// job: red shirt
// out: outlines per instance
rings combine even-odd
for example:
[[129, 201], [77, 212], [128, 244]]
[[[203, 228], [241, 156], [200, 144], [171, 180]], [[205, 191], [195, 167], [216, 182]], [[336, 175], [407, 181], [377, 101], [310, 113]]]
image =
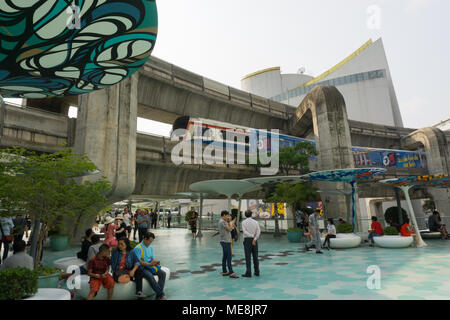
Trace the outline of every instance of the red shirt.
[[402, 236], [411, 236], [411, 232], [408, 232], [408, 230], [409, 224], [407, 223], [405, 223], [401, 228], [400, 232]]
[[375, 232], [373, 233], [379, 234], [383, 234], [383, 230], [381, 224], [379, 222], [375, 221], [373, 221], [371, 225], [371, 229]]
[[120, 264], [118, 270], [127, 270], [126, 265], [125, 259], [126, 257], [126, 252], [122, 254], [122, 256]]
[[106, 273], [107, 269], [111, 264], [111, 260], [110, 257], [105, 257], [102, 259], [100, 259], [96, 256], [89, 261], [88, 268], [88, 270], [92, 270], [92, 273], [97, 274], [102, 274]]

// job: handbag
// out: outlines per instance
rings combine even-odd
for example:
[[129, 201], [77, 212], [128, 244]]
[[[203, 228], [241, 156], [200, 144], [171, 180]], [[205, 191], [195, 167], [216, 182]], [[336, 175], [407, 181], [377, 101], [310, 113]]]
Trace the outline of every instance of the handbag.
[[[147, 269], [153, 274], [157, 274], [157, 272], [161, 269], [161, 265], [159, 263], [158, 265], [152, 266], [143, 266]], [[143, 249], [140, 243], [138, 246], [141, 250], [141, 258], [144, 262], [144, 254]]]
[[2, 233], [2, 239], [1, 237], [2, 242], [9, 243], [13, 242], [13, 237], [9, 235], [4, 235], [4, 233], [1, 222], [0, 223], [0, 230]]

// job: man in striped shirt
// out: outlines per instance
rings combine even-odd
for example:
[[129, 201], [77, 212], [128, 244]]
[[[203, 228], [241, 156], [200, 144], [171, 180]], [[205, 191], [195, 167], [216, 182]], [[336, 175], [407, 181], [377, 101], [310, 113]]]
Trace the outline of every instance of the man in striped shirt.
[[257, 241], [260, 235], [260, 228], [258, 222], [252, 219], [252, 213], [249, 209], [245, 213], [246, 219], [242, 223], [242, 228], [244, 240], [244, 247], [246, 263], [246, 273], [241, 277], [251, 277], [251, 263], [250, 256], [253, 255], [253, 261], [255, 273], [255, 277], [260, 275], [258, 255], [258, 243]]

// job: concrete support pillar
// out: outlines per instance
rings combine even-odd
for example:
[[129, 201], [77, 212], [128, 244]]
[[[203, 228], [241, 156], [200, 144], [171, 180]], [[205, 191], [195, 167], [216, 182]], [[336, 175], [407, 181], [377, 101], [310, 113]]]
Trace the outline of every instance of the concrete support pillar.
[[[92, 162], [97, 165], [102, 174], [110, 181], [112, 189], [108, 196], [109, 204], [126, 199], [133, 193], [135, 187], [136, 157], [137, 101], [138, 72], [131, 77], [115, 86], [88, 94], [79, 96], [78, 112], [75, 141], [75, 153], [86, 153]], [[85, 229], [90, 227], [94, 216], [81, 216], [77, 228], [73, 231], [74, 241], [78, 241]], [[96, 179], [93, 177], [87, 177], [83, 179]]]
[[[402, 147], [411, 150], [424, 149], [427, 155], [427, 162], [428, 170], [430, 175], [441, 174], [450, 174], [450, 163], [449, 146], [444, 132], [437, 128], [431, 127], [420, 129], [403, 138], [402, 141]], [[437, 210], [441, 213], [441, 217], [446, 216], [450, 216], [450, 191], [446, 189], [428, 188], [427, 190], [432, 196], [434, 202], [435, 202]]]
[[[337, 88], [332, 86], [316, 86], [304, 99], [297, 109], [295, 114], [290, 123], [290, 133], [295, 136], [303, 137], [313, 132], [318, 152], [318, 163], [317, 170], [328, 170], [335, 169], [354, 168], [354, 163], [352, 151], [350, 131], [344, 98]], [[347, 203], [344, 195], [327, 195], [323, 200], [326, 204], [327, 216], [334, 218], [343, 217], [347, 216]], [[333, 190], [334, 189], [344, 190], [345, 187], [343, 183], [318, 182], [317, 186], [321, 189]], [[356, 195], [357, 211], [359, 213], [358, 197]]]

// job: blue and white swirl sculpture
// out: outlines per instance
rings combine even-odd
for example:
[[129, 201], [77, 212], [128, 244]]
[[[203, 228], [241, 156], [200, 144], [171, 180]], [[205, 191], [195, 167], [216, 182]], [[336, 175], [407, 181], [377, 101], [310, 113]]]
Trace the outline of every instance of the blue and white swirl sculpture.
[[0, 0], [0, 94], [4, 97], [33, 98], [59, 97], [87, 93], [114, 85], [132, 75], [147, 61], [156, 43], [158, 23], [156, 4], [154, 0], [56, 0]]

